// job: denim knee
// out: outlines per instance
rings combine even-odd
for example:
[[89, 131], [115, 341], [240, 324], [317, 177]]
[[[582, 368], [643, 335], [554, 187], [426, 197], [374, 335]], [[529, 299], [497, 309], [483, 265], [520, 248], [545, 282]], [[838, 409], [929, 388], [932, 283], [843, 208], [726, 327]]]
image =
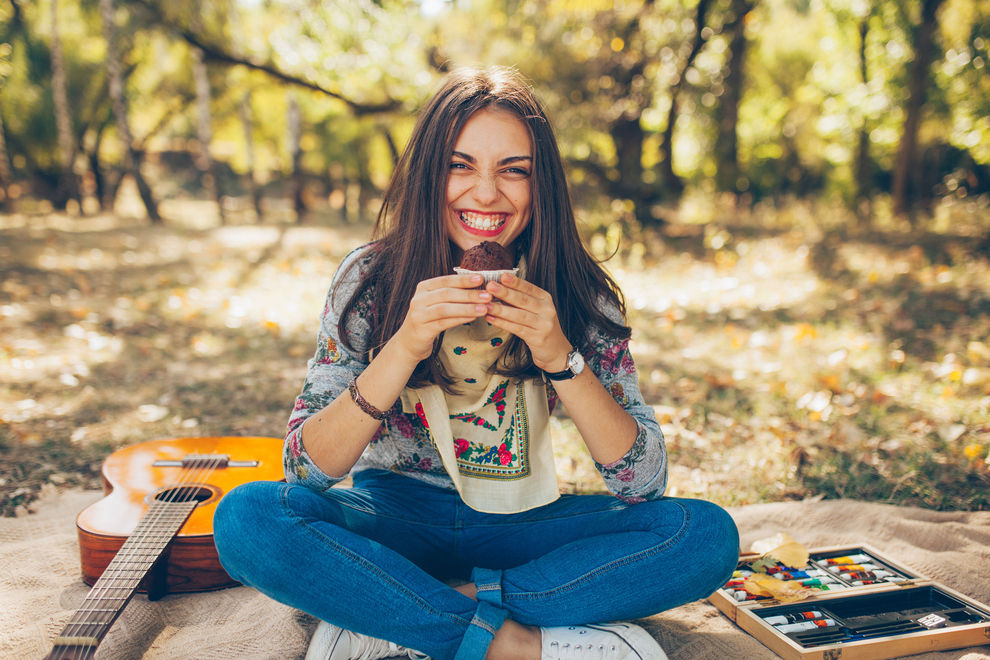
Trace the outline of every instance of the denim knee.
[[236, 487], [226, 494], [217, 505], [213, 520], [214, 540], [220, 562], [226, 572], [235, 580], [245, 583], [243, 575], [239, 575], [238, 567], [240, 559], [246, 559], [252, 562], [256, 561], [257, 555], [252, 548], [251, 539], [257, 532], [258, 526], [255, 520], [262, 503], [270, 498], [272, 484], [267, 482], [249, 482]]
[[728, 581], [737, 565], [739, 556], [739, 535], [737, 527], [733, 519], [725, 509], [713, 503], [702, 500], [691, 500], [692, 527], [698, 542], [703, 550], [699, 555], [705, 565], [705, 570], [710, 576], [709, 587], [703, 597], [708, 596]]

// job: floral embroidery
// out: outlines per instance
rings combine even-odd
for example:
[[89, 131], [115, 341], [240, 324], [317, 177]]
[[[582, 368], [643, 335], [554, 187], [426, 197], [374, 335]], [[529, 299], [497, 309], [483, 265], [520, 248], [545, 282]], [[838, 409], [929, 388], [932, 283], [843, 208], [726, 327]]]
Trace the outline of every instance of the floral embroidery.
[[343, 356], [335, 340], [331, 337], [327, 337], [322, 351], [317, 361], [322, 364], [332, 364], [340, 361]]
[[[497, 426], [493, 424], [481, 417], [472, 413], [461, 413], [453, 414], [449, 416], [451, 420], [456, 420], [480, 426], [491, 431], [495, 431], [501, 428], [504, 419], [506, 406], [505, 397], [509, 381], [506, 380], [499, 384], [485, 402], [482, 407], [494, 403], [498, 417]], [[421, 404], [417, 403], [417, 412], [421, 411]]]
[[465, 378], [464, 380], [466, 383], [473, 384], [477, 383], [477, 379], [475, 378]]
[[463, 453], [468, 450], [469, 446], [469, 442], [463, 438], [454, 438], [455, 450], [455, 454], [457, 458], [460, 458]]
[[294, 434], [289, 441], [289, 449], [291, 454], [294, 458], [298, 458], [302, 456], [302, 448], [300, 438], [301, 434]]
[[409, 456], [404, 456], [399, 458], [397, 462], [397, 468], [401, 471], [407, 471], [429, 472], [433, 468], [433, 463], [431, 457], [421, 457], [417, 452]]
[[429, 424], [426, 418], [424, 409], [421, 403], [417, 402], [415, 406], [416, 413], [420, 421], [425, 428], [429, 429]]
[[547, 381], [545, 385], [547, 394], [548, 408], [551, 413], [553, 412], [559, 400], [559, 396], [556, 392], [551, 382]]
[[467, 348], [460, 346], [458, 346], [453, 349], [453, 352], [457, 355], [462, 355], [466, 353], [467, 352]]
[[414, 438], [416, 433], [412, 423], [410, 421], [403, 413], [393, 413], [389, 418], [390, 427], [395, 429], [400, 435], [406, 438]]
[[628, 400], [625, 394], [622, 384], [618, 382], [614, 382], [609, 386], [608, 390], [613, 399], [618, 403], [624, 407], [628, 404]]
[[503, 342], [502, 338], [496, 337], [490, 340], [491, 345], [494, 347], [500, 346]]

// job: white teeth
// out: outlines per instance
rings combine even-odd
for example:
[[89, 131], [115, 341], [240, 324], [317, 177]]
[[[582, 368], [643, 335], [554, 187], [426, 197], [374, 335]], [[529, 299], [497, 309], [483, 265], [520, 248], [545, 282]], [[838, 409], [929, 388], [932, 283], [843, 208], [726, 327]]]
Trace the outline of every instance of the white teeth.
[[487, 214], [482, 214], [462, 211], [459, 215], [460, 220], [465, 224], [472, 228], [485, 231], [489, 231], [499, 228], [504, 224], [506, 215], [502, 214], [497, 214], [493, 215]]

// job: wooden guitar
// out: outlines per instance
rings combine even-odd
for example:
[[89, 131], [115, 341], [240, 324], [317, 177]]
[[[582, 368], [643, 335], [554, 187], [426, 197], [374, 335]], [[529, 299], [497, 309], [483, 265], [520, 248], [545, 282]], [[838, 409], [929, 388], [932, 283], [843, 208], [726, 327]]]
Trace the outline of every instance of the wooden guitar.
[[150, 600], [156, 600], [167, 593], [214, 590], [238, 584], [221, 567], [213, 539], [213, 518], [217, 503], [233, 487], [251, 481], [283, 479], [282, 439], [266, 437], [198, 437], [155, 440], [127, 447], [112, 453], [101, 466], [106, 497], [83, 510], [76, 519], [83, 581], [93, 588], [56, 639], [46, 660], [92, 658], [97, 647], [136, 591], [146, 591]]

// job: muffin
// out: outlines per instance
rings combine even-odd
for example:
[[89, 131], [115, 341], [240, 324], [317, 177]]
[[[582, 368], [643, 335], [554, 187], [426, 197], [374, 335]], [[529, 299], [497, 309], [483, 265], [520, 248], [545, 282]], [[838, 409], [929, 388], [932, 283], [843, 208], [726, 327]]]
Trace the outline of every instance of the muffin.
[[507, 273], [518, 274], [518, 269], [513, 267], [512, 260], [507, 251], [497, 242], [483, 241], [464, 252], [459, 266], [453, 269], [458, 273], [480, 273], [484, 279], [482, 286], [489, 281], [498, 281], [502, 274]]
[[465, 270], [476, 271], [483, 271], [512, 269], [512, 262], [507, 252], [498, 242], [484, 241], [464, 252], [459, 267]]

